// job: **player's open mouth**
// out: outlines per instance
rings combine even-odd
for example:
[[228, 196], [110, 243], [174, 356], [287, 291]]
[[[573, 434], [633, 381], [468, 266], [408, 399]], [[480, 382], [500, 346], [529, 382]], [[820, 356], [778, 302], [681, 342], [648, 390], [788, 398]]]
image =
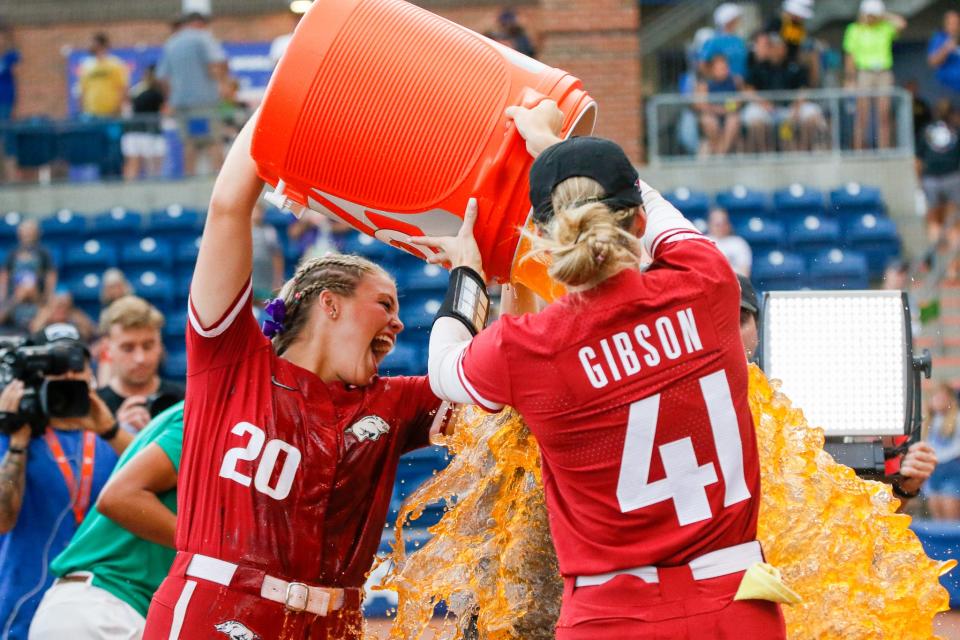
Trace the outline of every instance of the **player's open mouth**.
[[371, 343], [371, 349], [375, 357], [380, 358], [384, 357], [393, 349], [395, 342], [395, 337], [389, 334], [384, 333], [376, 336]]

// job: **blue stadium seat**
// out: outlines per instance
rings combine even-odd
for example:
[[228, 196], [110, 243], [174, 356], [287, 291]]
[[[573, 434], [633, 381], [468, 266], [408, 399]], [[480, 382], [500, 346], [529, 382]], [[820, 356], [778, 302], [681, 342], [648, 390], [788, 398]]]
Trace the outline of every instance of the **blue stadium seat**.
[[832, 210], [837, 213], [842, 214], [872, 211], [884, 211], [884, 206], [879, 188], [862, 185], [852, 182], [831, 191], [830, 196], [830, 205]]
[[871, 277], [876, 278], [881, 277], [886, 266], [890, 261], [900, 255], [901, 247], [900, 238], [896, 224], [893, 220], [868, 213], [856, 217], [847, 227], [846, 240], [847, 246], [866, 255]]
[[368, 235], [359, 233], [355, 233], [348, 236], [344, 243], [342, 252], [346, 254], [356, 254], [367, 258], [383, 266], [391, 263], [397, 252], [396, 249]]
[[824, 252], [814, 259], [810, 266], [808, 284], [814, 289], [866, 289], [869, 285], [869, 272], [867, 260], [863, 254], [853, 251], [847, 251], [836, 248], [831, 250]]
[[182, 309], [186, 308], [191, 283], [194, 269], [190, 269], [179, 271], [173, 276], [173, 304]]
[[783, 225], [777, 222], [759, 217], [752, 217], [745, 224], [738, 226], [736, 230], [739, 235], [750, 244], [752, 251], [756, 254], [760, 254], [775, 250], [783, 247], [785, 240]]
[[112, 244], [95, 239], [91, 239], [79, 243], [67, 245], [65, 251], [63, 262], [64, 267], [68, 269], [98, 269], [102, 271], [118, 264], [118, 252], [116, 247]]
[[824, 205], [824, 197], [821, 191], [804, 186], [795, 182], [787, 187], [776, 190], [773, 195], [774, 210], [778, 213], [787, 213], [800, 211], [804, 213], [822, 213]]
[[80, 273], [65, 281], [65, 285], [72, 295], [75, 305], [84, 311], [94, 319], [98, 317], [101, 305], [100, 300], [101, 277], [99, 272]]
[[144, 298], [159, 307], [166, 308], [172, 304], [174, 297], [174, 285], [171, 277], [162, 272], [150, 270], [145, 270], [132, 274], [130, 281], [137, 295]]
[[163, 330], [163, 339], [166, 349], [170, 352], [185, 351], [185, 343], [187, 316], [186, 310], [168, 315], [165, 319]]
[[108, 211], [92, 218], [89, 230], [89, 236], [98, 239], [128, 239], [140, 236], [143, 223], [143, 217], [139, 212], [130, 211], [123, 207], [117, 206]]
[[264, 218], [265, 222], [275, 227], [281, 234], [285, 234], [287, 228], [297, 219], [291, 214], [280, 210], [275, 207], [270, 206], [266, 208]]
[[840, 227], [838, 221], [820, 216], [808, 215], [805, 219], [791, 227], [789, 237], [790, 244], [794, 251], [810, 254], [818, 254], [839, 245], [841, 241]]
[[163, 366], [164, 376], [175, 380], [182, 380], [186, 377], [187, 369], [187, 355], [185, 351], [169, 352], [164, 359]]
[[775, 250], [754, 260], [751, 271], [751, 279], [756, 288], [761, 291], [780, 290], [795, 290], [804, 287], [807, 269], [803, 258], [791, 252]]
[[99, 303], [100, 298], [101, 276], [99, 272], [95, 271], [89, 271], [77, 275], [67, 280], [66, 285], [70, 291], [76, 303], [86, 302], [94, 302]]
[[195, 238], [202, 230], [200, 215], [198, 211], [186, 208], [178, 204], [173, 204], [161, 210], [152, 212], [147, 226], [146, 233], [154, 237], [177, 241]]
[[120, 262], [124, 269], [154, 269], [158, 271], [169, 271], [172, 261], [171, 250], [169, 245], [152, 237], [148, 236], [135, 243], [123, 246], [121, 250]]
[[758, 216], [766, 214], [768, 207], [768, 199], [766, 193], [750, 189], [742, 185], [736, 185], [729, 190], [721, 192], [716, 195], [716, 205], [723, 208], [732, 216], [738, 215], [747, 216]]
[[698, 191], [694, 191], [685, 187], [680, 187], [670, 192], [664, 194], [664, 198], [672, 204], [679, 210], [689, 219], [696, 218], [705, 218], [709, 210], [709, 198], [705, 193]]
[[196, 263], [201, 237], [197, 237], [177, 243], [175, 250], [174, 260], [177, 265], [181, 267], [188, 266], [191, 270]]
[[84, 215], [76, 213], [69, 209], [60, 209], [55, 215], [40, 220], [40, 227], [44, 243], [58, 243], [62, 244], [66, 241], [80, 241], [87, 236], [87, 219]]
[[418, 260], [418, 264], [414, 265], [415, 268], [398, 274], [398, 286], [401, 291], [422, 292], [445, 292], [449, 278], [449, 272], [437, 265], [428, 264]]
[[19, 212], [13, 211], [8, 211], [0, 219], [0, 248], [7, 250], [13, 247], [17, 242], [17, 228], [24, 218]]
[[400, 307], [400, 317], [407, 329], [429, 329], [432, 325], [436, 313], [439, 309], [443, 299], [443, 294], [439, 293], [435, 295], [413, 296], [401, 300]]
[[425, 373], [426, 367], [426, 361], [425, 354], [413, 346], [401, 343], [398, 343], [390, 354], [384, 359], [379, 368], [381, 375], [415, 375]]

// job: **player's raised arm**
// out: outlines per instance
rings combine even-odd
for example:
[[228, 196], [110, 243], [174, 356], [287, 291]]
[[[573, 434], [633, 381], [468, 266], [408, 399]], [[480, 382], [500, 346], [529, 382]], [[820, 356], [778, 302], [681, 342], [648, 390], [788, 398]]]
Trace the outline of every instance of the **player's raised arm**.
[[250, 155], [251, 139], [259, 115], [258, 111], [251, 117], [232, 145], [214, 186], [191, 288], [191, 301], [199, 322], [205, 326], [215, 323], [222, 317], [250, 276], [252, 268], [252, 232], [251, 213], [264, 185], [257, 174], [255, 164]]

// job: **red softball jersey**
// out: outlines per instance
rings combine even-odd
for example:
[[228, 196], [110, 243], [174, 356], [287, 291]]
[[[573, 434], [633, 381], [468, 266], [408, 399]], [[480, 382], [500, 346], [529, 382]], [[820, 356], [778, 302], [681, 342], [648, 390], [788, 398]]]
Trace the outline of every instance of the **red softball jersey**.
[[200, 325], [191, 304], [187, 334], [188, 367], [183, 454], [178, 489], [177, 549], [257, 568], [281, 579], [331, 587], [362, 587], [385, 526], [398, 460], [402, 453], [428, 444], [430, 426], [441, 402], [432, 393], [426, 377], [377, 378], [367, 387], [325, 383], [314, 374], [277, 356], [255, 321], [251, 306], [251, 288], [248, 284], [221, 319], [208, 328]]
[[747, 393], [747, 365], [739, 329], [739, 283], [730, 265], [712, 241], [686, 228], [663, 232], [653, 246], [654, 261], [644, 273], [630, 268], [585, 292], [565, 296], [536, 315], [502, 318], [475, 337], [459, 363], [460, 380], [480, 406], [512, 405], [522, 414], [540, 445], [546, 500], [561, 571], [565, 576], [595, 575], [642, 566], [681, 565], [704, 553], [755, 539], [760, 485], [757, 448]]

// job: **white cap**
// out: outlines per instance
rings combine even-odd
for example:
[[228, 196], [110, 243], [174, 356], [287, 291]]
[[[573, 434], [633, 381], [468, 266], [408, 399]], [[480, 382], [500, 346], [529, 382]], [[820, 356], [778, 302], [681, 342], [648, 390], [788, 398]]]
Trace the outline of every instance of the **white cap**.
[[723, 28], [732, 21], [742, 17], [742, 9], [736, 4], [727, 2], [722, 4], [716, 8], [713, 15], [715, 25], [719, 28]]
[[782, 10], [787, 13], [805, 20], [813, 17], [813, 0], [785, 0], [782, 6]]
[[886, 9], [883, 0], [862, 0], [859, 10], [860, 14], [871, 16], [881, 16], [886, 13]]

